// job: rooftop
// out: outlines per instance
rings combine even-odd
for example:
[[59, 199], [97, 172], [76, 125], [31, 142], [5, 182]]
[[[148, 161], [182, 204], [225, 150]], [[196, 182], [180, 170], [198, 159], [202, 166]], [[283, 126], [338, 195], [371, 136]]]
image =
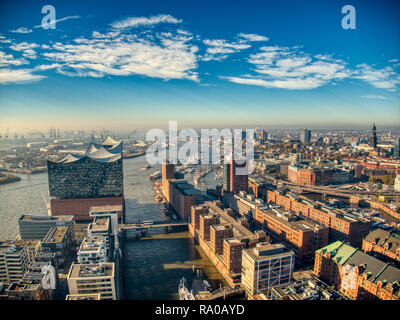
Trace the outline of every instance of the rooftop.
[[109, 205], [105, 206], [94, 206], [90, 208], [90, 213], [107, 213], [118, 212], [122, 211], [122, 205]]
[[50, 243], [58, 243], [56, 244], [62, 243], [63, 239], [64, 240], [67, 233], [69, 227], [64, 226], [60, 226], [58, 227], [53, 227], [51, 228], [46, 236], [43, 241], [43, 244]]
[[95, 217], [94, 222], [89, 224], [88, 228], [92, 231], [108, 231], [109, 229], [110, 222], [108, 217]]
[[265, 243], [258, 243], [255, 248], [250, 248], [243, 251], [251, 257], [254, 261], [269, 259], [282, 257], [290, 255], [294, 256], [294, 252], [287, 249], [284, 245], [279, 243], [275, 244]]
[[100, 300], [100, 294], [75, 294], [71, 295], [68, 295], [66, 296], [66, 300]]
[[114, 277], [114, 263], [103, 263], [99, 264], [72, 264], [68, 275], [68, 279], [86, 278], [109, 277]]

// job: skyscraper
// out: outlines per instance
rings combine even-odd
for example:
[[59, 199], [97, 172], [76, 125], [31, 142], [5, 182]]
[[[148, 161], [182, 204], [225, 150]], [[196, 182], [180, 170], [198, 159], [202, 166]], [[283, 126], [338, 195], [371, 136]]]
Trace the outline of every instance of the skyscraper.
[[400, 138], [396, 138], [394, 141], [394, 154], [393, 152], [394, 157], [400, 157]]
[[300, 132], [300, 141], [303, 143], [310, 142], [311, 138], [311, 130], [306, 129], [302, 129]]
[[223, 183], [223, 191], [226, 192], [230, 192], [230, 169], [231, 165], [230, 163], [228, 164], [224, 164], [224, 168]]
[[374, 148], [378, 147], [377, 146], [377, 142], [376, 129], [375, 123], [374, 122], [373, 127], [371, 132], [370, 141], [370, 146]]

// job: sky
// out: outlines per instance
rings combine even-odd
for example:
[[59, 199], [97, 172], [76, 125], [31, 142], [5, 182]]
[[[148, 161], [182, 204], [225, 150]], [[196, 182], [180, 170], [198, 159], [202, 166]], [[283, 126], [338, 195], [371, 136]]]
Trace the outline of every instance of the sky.
[[[125, 130], [162, 127], [166, 129], [169, 120], [177, 120], [179, 127], [203, 128], [216, 127], [286, 127], [335, 128], [370, 127], [373, 121], [380, 127], [400, 127], [400, 3], [396, 1], [350, 1], [330, 0], [308, 1], [285, 0], [275, 1], [234, 0], [194, 1], [190, 0], [134, 1], [71, 0], [63, 1], [2, 0], [0, 4], [0, 133], [54, 128], [91, 130], [101, 128]], [[355, 29], [344, 29], [342, 7], [349, 3], [355, 8]], [[41, 11], [46, 4], [55, 7], [55, 29], [43, 29], [42, 19], [47, 15]]]

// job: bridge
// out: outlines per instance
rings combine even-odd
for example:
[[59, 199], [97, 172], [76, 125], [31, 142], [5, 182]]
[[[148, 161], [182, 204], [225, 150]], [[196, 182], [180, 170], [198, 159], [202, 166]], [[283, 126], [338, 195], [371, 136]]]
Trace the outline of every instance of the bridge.
[[231, 288], [223, 287], [218, 289], [207, 295], [203, 295], [198, 298], [198, 300], [213, 300], [224, 297], [224, 299], [230, 295], [232, 295], [242, 293], [244, 292], [244, 288], [242, 286], [235, 288]]
[[145, 229], [156, 228], [160, 228], [164, 227], [165, 228], [177, 226], [185, 226], [189, 224], [189, 222], [185, 220], [174, 220], [170, 221], [154, 221], [151, 223], [142, 223], [144, 222], [133, 224], [120, 224], [119, 229], [120, 227], [120, 231], [125, 230], [134, 230]]

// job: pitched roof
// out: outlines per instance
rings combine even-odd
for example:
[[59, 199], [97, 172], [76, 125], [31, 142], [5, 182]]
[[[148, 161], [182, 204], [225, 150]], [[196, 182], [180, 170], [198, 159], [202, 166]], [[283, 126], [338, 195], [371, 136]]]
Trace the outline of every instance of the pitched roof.
[[390, 232], [383, 229], [378, 228], [370, 232], [365, 238], [365, 240], [371, 243], [375, 241], [378, 246], [382, 246], [386, 239], [390, 236]]
[[333, 243], [318, 250], [317, 251], [317, 252], [321, 252], [324, 256], [329, 252], [332, 260], [336, 261], [339, 265], [343, 265], [357, 250], [357, 249], [341, 241], [337, 241]]

